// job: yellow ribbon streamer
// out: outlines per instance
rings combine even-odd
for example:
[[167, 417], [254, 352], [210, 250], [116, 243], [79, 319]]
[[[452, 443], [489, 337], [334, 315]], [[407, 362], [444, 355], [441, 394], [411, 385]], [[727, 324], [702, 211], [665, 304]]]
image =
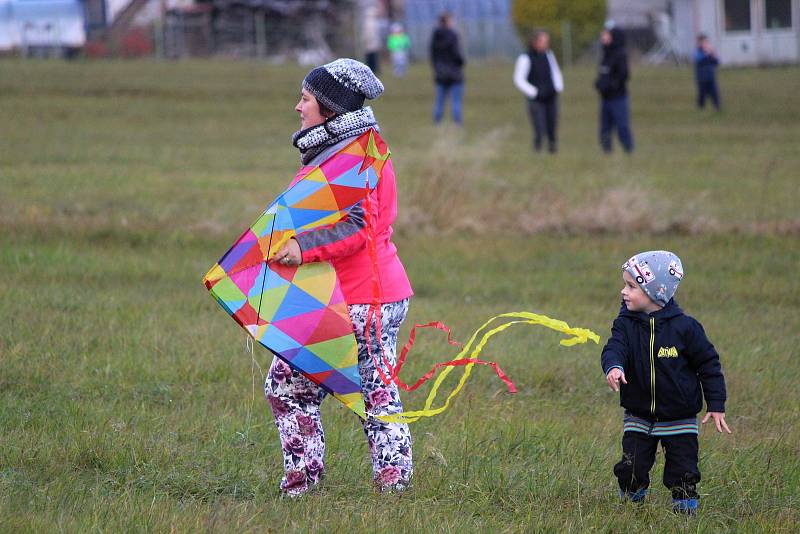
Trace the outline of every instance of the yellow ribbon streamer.
[[[499, 314], [489, 319], [478, 329], [473, 333], [468, 342], [454, 359], [456, 360], [465, 358], [476, 359], [490, 338], [515, 324], [526, 324], [539, 325], [562, 333], [570, 337], [560, 340], [560, 344], [564, 346], [571, 346], [585, 343], [591, 340], [599, 345], [600, 337], [590, 329], [570, 327], [566, 322], [538, 314], [523, 311]], [[436, 378], [422, 410], [410, 411], [395, 414], [381, 415], [367, 414], [372, 418], [391, 423], [407, 423], [414, 422], [424, 417], [431, 417], [441, 413], [448, 408], [452, 399], [461, 391], [472, 371], [474, 363], [464, 364], [464, 373], [453, 390], [447, 397], [443, 405], [432, 409], [440, 387], [449, 374], [453, 371], [455, 367], [446, 367]], [[509, 321], [484, 332], [479, 342], [472, 348], [475, 341], [481, 333], [486, 330], [495, 320], [509, 318], [516, 320]]]

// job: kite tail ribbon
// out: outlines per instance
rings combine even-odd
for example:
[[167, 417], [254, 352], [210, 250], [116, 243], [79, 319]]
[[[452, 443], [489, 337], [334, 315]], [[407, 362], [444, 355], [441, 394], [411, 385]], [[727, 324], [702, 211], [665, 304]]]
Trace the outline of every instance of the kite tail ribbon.
[[[560, 345], [569, 346], [585, 343], [590, 340], [599, 343], [599, 335], [588, 329], [570, 327], [566, 322], [530, 312], [521, 311], [499, 314], [489, 319], [478, 329], [474, 332], [467, 343], [455, 358], [449, 362], [435, 365], [428, 379], [438, 367], [445, 367], [443, 371], [437, 376], [425, 402], [424, 409], [388, 415], [368, 414], [374, 418], [386, 422], [409, 423], [424, 417], [430, 417], [441, 413], [449, 407], [451, 401], [460, 392], [470, 375], [479, 355], [490, 338], [516, 324], [524, 324], [539, 325], [562, 333], [570, 337], [560, 340]], [[455, 366], [464, 366], [464, 372], [455, 387], [448, 395], [442, 405], [434, 408], [433, 405], [438, 395], [439, 388]], [[498, 319], [515, 319], [496, 326], [489, 328]], [[495, 363], [494, 370], [501, 372]], [[491, 361], [484, 364], [491, 365]], [[476, 343], [479, 336], [480, 340]]]

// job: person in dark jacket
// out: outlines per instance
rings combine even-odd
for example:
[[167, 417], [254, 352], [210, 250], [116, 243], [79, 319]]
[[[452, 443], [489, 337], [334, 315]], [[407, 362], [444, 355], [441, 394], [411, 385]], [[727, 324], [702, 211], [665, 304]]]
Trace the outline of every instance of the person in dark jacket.
[[430, 44], [430, 58], [434, 73], [436, 88], [436, 94], [433, 112], [433, 119], [436, 124], [440, 123], [443, 116], [446, 101], [449, 95], [453, 120], [459, 126], [463, 124], [462, 107], [464, 80], [463, 69], [465, 61], [461, 51], [458, 35], [453, 28], [454, 24], [452, 17], [449, 13], [442, 13], [439, 17], [439, 25], [433, 32]]
[[700, 34], [697, 39], [698, 46], [695, 55], [695, 75], [698, 91], [697, 102], [698, 108], [704, 108], [706, 97], [710, 97], [713, 104], [716, 110], [720, 110], [720, 102], [718, 89], [716, 81], [716, 69], [719, 63], [718, 59], [706, 35]]
[[701, 478], [698, 466], [698, 433], [697, 414], [701, 411], [704, 397], [708, 409], [701, 423], [713, 418], [718, 432], [731, 432], [725, 421], [726, 388], [719, 357], [700, 323], [683, 312], [672, 297], [683, 277], [682, 263], [675, 254], [665, 251], [649, 251], [632, 256], [622, 267], [624, 284], [622, 291], [623, 305], [613, 324], [611, 336], [602, 351], [601, 364], [610, 388], [620, 392], [620, 404], [624, 409], [622, 446], [624, 455], [614, 468], [622, 497], [636, 503], [644, 500], [650, 483], [649, 472], [653, 465], [659, 440], [665, 451], [664, 484], [671, 490], [674, 511], [692, 514], [696, 513], [698, 502], [697, 485]]
[[603, 46], [602, 57], [598, 70], [598, 75], [595, 82], [595, 87], [601, 96], [599, 137], [601, 148], [608, 153], [612, 151], [612, 133], [615, 128], [619, 139], [625, 151], [629, 153], [633, 151], [634, 145], [630, 122], [629, 100], [627, 89], [627, 84], [629, 73], [624, 34], [619, 28], [614, 27], [603, 31], [601, 35], [601, 42]]
[[546, 132], [548, 140], [548, 146], [550, 153], [555, 153], [557, 149], [556, 133], [557, 127], [558, 103], [558, 94], [562, 92], [564, 87], [562, 75], [555, 56], [549, 47], [550, 38], [546, 31], [539, 31], [531, 38], [529, 51], [520, 55], [516, 60], [513, 78], [515, 85], [527, 98], [527, 109], [534, 131], [533, 149], [539, 153], [542, 146], [542, 138]]

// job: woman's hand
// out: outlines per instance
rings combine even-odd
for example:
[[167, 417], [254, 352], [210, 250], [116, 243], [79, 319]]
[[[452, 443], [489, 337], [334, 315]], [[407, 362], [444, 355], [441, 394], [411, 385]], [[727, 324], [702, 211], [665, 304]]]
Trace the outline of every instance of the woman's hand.
[[288, 240], [274, 256], [272, 260], [286, 266], [299, 265], [302, 263], [302, 252], [299, 245], [296, 240], [293, 238]]

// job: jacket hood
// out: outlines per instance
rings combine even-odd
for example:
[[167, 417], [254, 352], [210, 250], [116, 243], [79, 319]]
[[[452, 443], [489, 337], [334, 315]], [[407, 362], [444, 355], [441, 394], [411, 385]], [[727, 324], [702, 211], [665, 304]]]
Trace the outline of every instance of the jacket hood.
[[457, 34], [452, 29], [445, 27], [438, 27], [435, 31], [432, 38], [432, 44], [434, 48], [446, 48], [452, 46], [457, 39]]
[[604, 50], [609, 52], [611, 51], [620, 50], [625, 48], [625, 35], [623, 31], [619, 28], [616, 27], [609, 30], [612, 38], [611, 42], [607, 45], [603, 46]]
[[679, 306], [673, 298], [661, 309], [649, 314], [642, 312], [634, 312], [628, 310], [623, 300], [621, 306], [620, 315], [632, 318], [644, 323], [649, 323], [650, 317], [654, 317], [657, 321], [666, 320], [684, 314], [683, 310]]

